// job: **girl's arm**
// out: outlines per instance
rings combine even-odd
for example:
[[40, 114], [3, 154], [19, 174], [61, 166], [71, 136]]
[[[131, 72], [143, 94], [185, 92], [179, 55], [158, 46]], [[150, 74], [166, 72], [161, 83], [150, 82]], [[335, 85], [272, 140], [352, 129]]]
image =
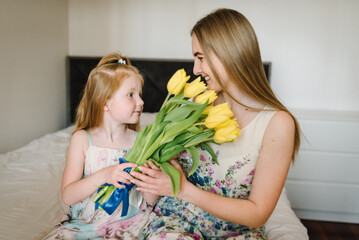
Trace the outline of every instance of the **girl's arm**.
[[71, 205], [83, 200], [90, 196], [97, 191], [98, 187], [105, 183], [112, 184], [118, 188], [123, 188], [123, 185], [118, 184], [118, 181], [129, 183], [132, 178], [129, 174], [123, 171], [125, 168], [132, 167], [136, 167], [136, 164], [130, 163], [124, 163], [105, 168], [85, 178], [83, 178], [85, 163], [85, 155], [88, 148], [88, 138], [86, 133], [83, 129], [74, 133], [71, 139], [65, 168], [63, 174], [61, 188], [62, 199], [65, 204]]
[[[294, 122], [290, 115], [284, 112], [276, 112], [269, 123], [262, 142], [262, 146], [256, 167], [250, 195], [248, 200], [229, 198], [211, 193], [198, 188], [188, 181], [184, 175], [178, 163], [171, 162], [181, 173], [181, 184], [179, 193], [176, 197], [180, 198], [193, 204], [213, 215], [223, 220], [252, 227], [259, 227], [265, 224], [275, 207], [285, 182], [290, 165], [294, 142]], [[133, 176], [141, 180], [132, 180], [138, 187], [140, 191], [169, 196], [173, 196], [171, 182], [169, 178], [165, 173], [147, 168], [142, 168], [143, 174], [134, 173]]]

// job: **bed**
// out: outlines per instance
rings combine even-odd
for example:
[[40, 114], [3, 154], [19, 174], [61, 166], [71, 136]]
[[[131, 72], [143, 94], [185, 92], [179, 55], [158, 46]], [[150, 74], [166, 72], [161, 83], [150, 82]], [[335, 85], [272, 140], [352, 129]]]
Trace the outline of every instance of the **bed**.
[[[9, 239], [34, 239], [36, 235], [52, 227], [57, 217], [67, 208], [61, 201], [60, 194], [60, 183], [66, 159], [66, 152], [73, 129], [74, 113], [89, 71], [98, 63], [99, 57], [68, 57], [67, 61], [68, 85], [68, 127], [34, 140], [20, 148], [0, 155], [0, 239], [4, 240]], [[192, 71], [192, 62], [184, 60], [163, 60], [134, 59], [133, 64], [137, 66], [145, 77], [145, 83], [143, 95], [145, 103], [144, 112], [141, 116], [141, 128], [153, 122], [156, 114], [166, 94], [166, 83], [170, 76], [179, 68], [184, 68], [190, 75]], [[284, 189], [275, 210], [266, 225], [267, 234], [269, 239], [282, 240], [304, 240], [309, 239], [305, 228], [292, 210]], [[269, 77], [270, 64], [265, 62], [266, 71]]]

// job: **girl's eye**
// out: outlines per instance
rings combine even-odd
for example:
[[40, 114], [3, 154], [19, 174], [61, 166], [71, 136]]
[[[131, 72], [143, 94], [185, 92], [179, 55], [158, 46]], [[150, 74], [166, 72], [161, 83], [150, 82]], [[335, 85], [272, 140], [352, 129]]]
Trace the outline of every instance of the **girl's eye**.
[[128, 93], [129, 98], [130, 97], [133, 97], [133, 93]]

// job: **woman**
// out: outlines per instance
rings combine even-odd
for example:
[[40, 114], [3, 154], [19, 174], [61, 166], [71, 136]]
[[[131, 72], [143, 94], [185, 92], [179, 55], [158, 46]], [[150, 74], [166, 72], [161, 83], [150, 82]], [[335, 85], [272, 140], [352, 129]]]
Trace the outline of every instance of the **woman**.
[[177, 197], [173, 197], [171, 181], [168, 176], [160, 171], [144, 167], [140, 170], [144, 173], [132, 173], [139, 180], [133, 180], [140, 191], [164, 196], [156, 204], [152, 218], [144, 233], [147, 239], [225, 239], [231, 237], [238, 239], [266, 239], [263, 227], [275, 207], [285, 182], [290, 165], [300, 145], [300, 130], [296, 120], [274, 95], [265, 76], [258, 43], [252, 26], [244, 16], [235, 10], [219, 9], [198, 21], [191, 31], [192, 41], [192, 51], [194, 58], [194, 74], [203, 76], [206, 81], [209, 89], [217, 91], [218, 97], [215, 104], [227, 102], [231, 108], [241, 130], [241, 135], [233, 143], [226, 143], [220, 146], [213, 144], [212, 147], [218, 156], [219, 165], [215, 164], [207, 152], [202, 151], [200, 165], [195, 173], [187, 179], [185, 173], [192, 160], [183, 152], [178, 158], [183, 167], [184, 172], [176, 161], [171, 162], [181, 173], [181, 186]]

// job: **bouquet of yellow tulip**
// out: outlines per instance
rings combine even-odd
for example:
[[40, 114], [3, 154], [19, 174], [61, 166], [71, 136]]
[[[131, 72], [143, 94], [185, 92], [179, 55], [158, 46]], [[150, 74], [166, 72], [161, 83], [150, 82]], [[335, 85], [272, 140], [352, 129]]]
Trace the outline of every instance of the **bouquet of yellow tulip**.
[[[192, 156], [193, 164], [188, 175], [190, 175], [197, 169], [200, 159], [198, 147], [199, 145], [210, 153], [215, 161], [218, 163], [215, 155], [208, 142], [221, 143], [234, 140], [240, 133], [236, 120], [232, 118], [233, 114], [227, 103], [221, 104], [216, 106], [212, 106], [213, 101], [217, 98], [215, 91], [211, 90], [205, 91], [207, 88], [205, 83], [201, 82], [199, 77], [190, 83], [187, 83], [190, 77], [186, 75], [185, 69], [180, 69], [172, 76], [167, 85], [168, 94], [160, 110], [156, 116], [155, 122], [139, 132], [133, 147], [126, 157], [126, 160], [120, 159], [120, 162], [131, 162], [141, 166], [150, 160], [162, 169], [171, 178], [175, 195], [177, 194], [180, 186], [180, 173], [168, 161], [177, 154], [185, 150]], [[123, 189], [117, 189], [111, 185], [106, 184], [100, 187], [97, 195], [93, 199], [97, 207], [100, 207], [110, 214], [114, 211], [122, 200], [124, 200], [122, 215], [127, 214], [126, 204], [128, 207], [128, 193], [116, 193], [115, 191], [123, 191], [127, 192], [133, 185], [128, 185]], [[195, 97], [195, 101], [189, 101]], [[110, 205], [110, 209], [106, 205]]]

